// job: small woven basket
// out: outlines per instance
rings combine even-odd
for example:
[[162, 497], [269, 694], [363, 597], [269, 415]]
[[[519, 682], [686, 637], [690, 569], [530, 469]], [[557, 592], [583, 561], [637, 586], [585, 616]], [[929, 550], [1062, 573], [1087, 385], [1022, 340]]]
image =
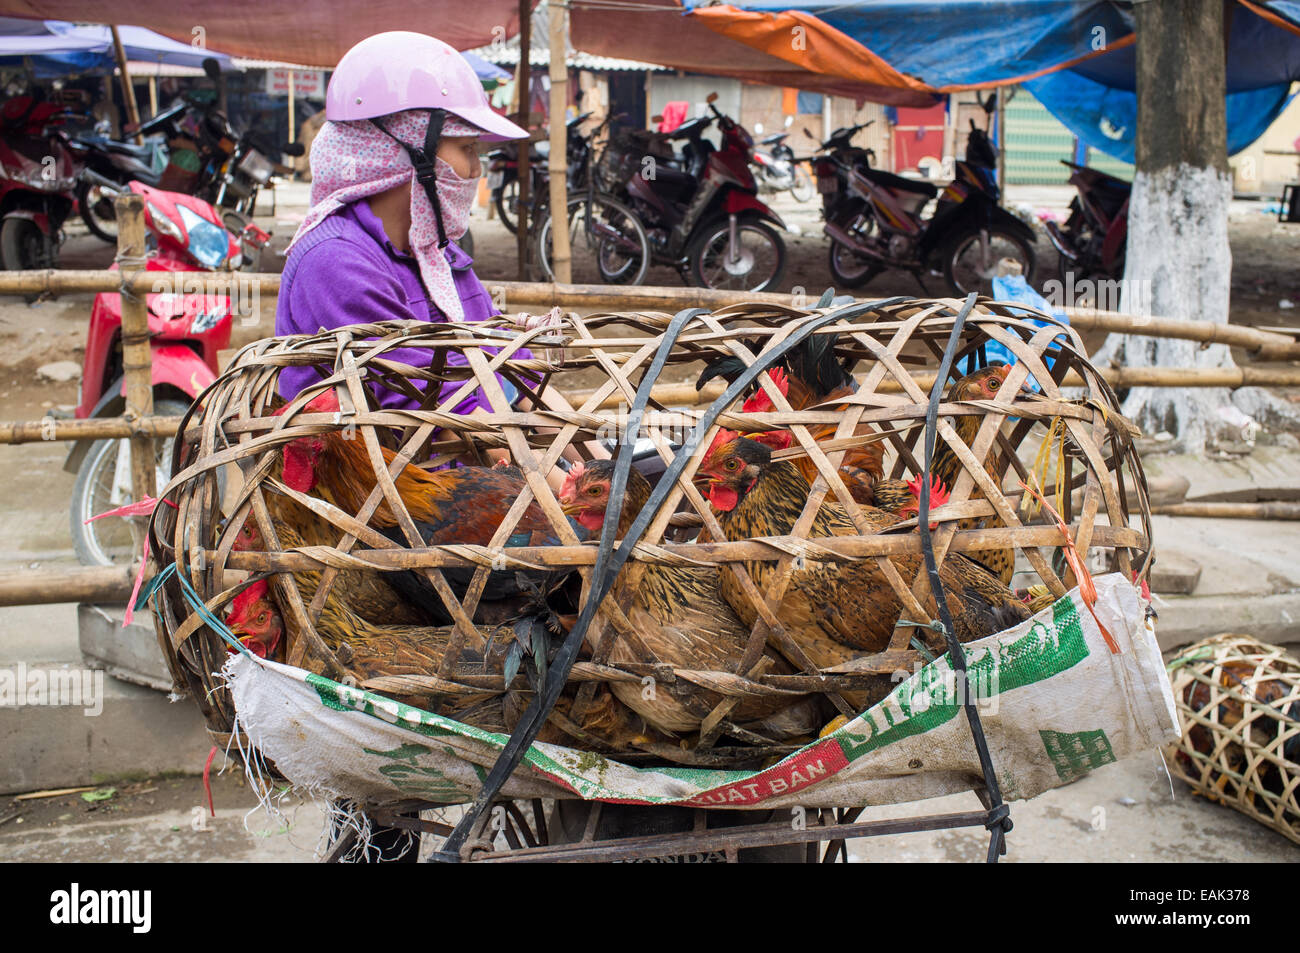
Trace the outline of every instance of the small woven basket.
[[1211, 801], [1228, 805], [1300, 844], [1300, 662], [1280, 647], [1259, 642], [1248, 635], [1227, 633], [1199, 642], [1179, 653], [1168, 665], [1183, 732], [1181, 741], [1170, 747], [1169, 770]]

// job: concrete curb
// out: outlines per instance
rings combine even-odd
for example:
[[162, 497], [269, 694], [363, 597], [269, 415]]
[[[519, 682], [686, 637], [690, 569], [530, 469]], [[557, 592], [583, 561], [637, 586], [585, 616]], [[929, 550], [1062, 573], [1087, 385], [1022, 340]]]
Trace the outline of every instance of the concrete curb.
[[1300, 657], [1300, 591], [1271, 595], [1236, 594], [1198, 597], [1160, 596], [1154, 606], [1159, 615], [1156, 629], [1159, 645], [1165, 652], [1225, 632], [1246, 633], [1263, 642], [1290, 646], [1293, 653]]
[[[188, 698], [171, 704], [166, 694], [122, 681], [85, 666], [50, 664], [21, 664], [7, 667], [12, 677], [22, 673], [24, 697], [0, 706], [0, 781], [0, 794], [93, 784], [165, 773], [201, 773], [211, 743], [198, 707]], [[51, 704], [37, 695], [34, 686], [51, 685], [75, 677], [89, 688], [75, 699], [78, 704]]]

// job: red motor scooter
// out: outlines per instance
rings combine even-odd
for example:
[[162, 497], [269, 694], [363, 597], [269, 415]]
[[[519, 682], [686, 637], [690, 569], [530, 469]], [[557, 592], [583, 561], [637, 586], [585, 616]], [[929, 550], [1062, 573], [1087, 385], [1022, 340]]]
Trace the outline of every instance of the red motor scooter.
[[[146, 294], [151, 345], [154, 410], [158, 416], [180, 416], [217, 375], [219, 351], [229, 345], [233, 322], [229, 295], [203, 292], [201, 279], [174, 280], [174, 290]], [[145, 199], [145, 225], [151, 245], [157, 243], [146, 262], [146, 271], [174, 273], [237, 270], [246, 262], [245, 247], [262, 248], [270, 235], [251, 224], [239, 236], [228, 231], [215, 207], [202, 199], [131, 182], [127, 188]], [[130, 452], [126, 438], [77, 441], [64, 465], [65, 470], [78, 473], [70, 508], [71, 533], [77, 557], [85, 565], [106, 565], [130, 561], [135, 555], [129, 526], [122, 520], [85, 520], [131, 501]], [[88, 332], [80, 396], [74, 415], [79, 419], [119, 416], [125, 408], [125, 384], [123, 375], [121, 298], [117, 293], [100, 293], [94, 300]], [[165, 484], [170, 472], [171, 439], [156, 440], [158, 486]], [[87, 170], [105, 196], [123, 188]]]

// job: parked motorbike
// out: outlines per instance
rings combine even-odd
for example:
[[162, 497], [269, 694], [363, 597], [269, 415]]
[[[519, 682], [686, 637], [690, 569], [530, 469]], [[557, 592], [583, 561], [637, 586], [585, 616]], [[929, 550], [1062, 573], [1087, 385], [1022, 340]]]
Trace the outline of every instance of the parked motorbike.
[[[695, 117], [668, 134], [650, 134], [651, 138], [686, 140], [682, 154], [672, 160], [647, 162], [625, 182], [627, 202], [645, 226], [655, 262], [673, 265], [688, 283], [703, 287], [759, 291], [772, 289], [780, 282], [787, 254], [782, 237], [771, 225], [785, 229], [785, 224], [771, 208], [758, 199], [758, 185], [750, 169], [753, 141], [746, 130], [715, 107], [716, 92], [706, 98], [713, 117]], [[715, 149], [701, 134], [716, 121], [722, 136], [722, 148]]]
[[756, 147], [753, 151], [753, 163], [760, 192], [777, 193], [787, 190], [797, 202], [808, 202], [814, 194], [813, 184], [803, 164], [797, 161], [793, 151], [785, 141], [789, 134], [785, 132], [770, 134], [759, 141], [759, 145], [770, 147], [766, 151]]
[[[848, 187], [849, 172], [858, 167], [871, 169], [877, 160], [873, 149], [852, 145], [852, 139], [858, 132], [872, 126], [874, 119], [866, 122], [836, 129], [827, 141], [819, 143], [817, 153], [811, 160], [818, 191], [822, 195], [823, 218], [828, 221], [839, 214], [840, 206], [853, 200]], [[806, 129], [804, 134], [816, 141], [816, 137]]]
[[1055, 222], [1047, 222], [1046, 227], [1049, 239], [1059, 254], [1059, 270], [1063, 285], [1069, 286], [1071, 272], [1075, 282], [1100, 278], [1116, 280], [1124, 275], [1128, 211], [1132, 184], [1092, 168], [1062, 160], [1072, 171], [1069, 182], [1078, 189], [1078, 196], [1071, 202], [1069, 216], [1063, 228]]
[[[227, 294], [210, 294], [196, 288], [182, 292], [147, 293], [154, 409], [159, 416], [179, 416], [216, 377], [219, 351], [229, 345], [232, 328], [231, 301]], [[179, 273], [238, 270], [270, 236], [253, 225], [236, 235], [228, 230], [217, 208], [199, 198], [132, 182], [127, 189], [143, 197], [146, 235], [153, 248], [146, 263], [146, 271]], [[135, 554], [129, 527], [120, 520], [85, 520], [131, 501], [130, 446], [125, 438], [77, 441], [63, 468], [77, 474], [70, 506], [71, 533], [77, 558], [85, 565], [108, 565], [131, 560]], [[101, 292], [93, 301], [85, 352], [81, 388], [75, 415], [78, 419], [119, 416], [125, 407], [120, 295]], [[171, 439], [159, 439], [155, 444], [160, 487], [170, 472]], [[116, 196], [116, 185], [88, 171], [84, 173], [107, 195]]]
[[[243, 218], [231, 226], [238, 232], [251, 217], [259, 190], [277, 173], [286, 173], [290, 170], [271, 161], [265, 153], [276, 152], [299, 157], [304, 151], [301, 144], [283, 145], [277, 150], [253, 133], [238, 133], [217, 106], [216, 88], [191, 90], [173, 105], [135, 127], [123, 130], [144, 137], [143, 144], [113, 140], [105, 133], [68, 137], [68, 145], [82, 165], [119, 187], [135, 181], [165, 190], [191, 194]], [[82, 180], [77, 195], [81, 216], [92, 233], [109, 243], [117, 240], [111, 200], [106, 200], [95, 180]], [[216, 59], [204, 60], [205, 73], [216, 83], [221, 75]]]
[[57, 265], [58, 252], [63, 240], [63, 224], [74, 209], [76, 178], [76, 166], [58, 131], [58, 122], [68, 114], [59, 104], [40, 102], [30, 95], [8, 99], [0, 110], [0, 261], [7, 270], [28, 270], [52, 268]]
[[[838, 167], [835, 181], [847, 182], [847, 199], [831, 204], [824, 230], [831, 239], [830, 269], [838, 286], [858, 288], [889, 268], [912, 272], [924, 290], [923, 272], [942, 273], [949, 292], [959, 297], [980, 289], [981, 283], [994, 275], [1000, 259], [1017, 259], [1027, 280], [1033, 282], [1035, 234], [1028, 225], [1000, 206], [996, 172], [997, 151], [984, 132], [972, 123], [964, 161], [957, 161], [954, 179], [941, 193], [934, 185], [857, 164], [848, 167], [842, 159], [830, 158]], [[933, 210], [929, 217], [924, 214], [935, 199]]]

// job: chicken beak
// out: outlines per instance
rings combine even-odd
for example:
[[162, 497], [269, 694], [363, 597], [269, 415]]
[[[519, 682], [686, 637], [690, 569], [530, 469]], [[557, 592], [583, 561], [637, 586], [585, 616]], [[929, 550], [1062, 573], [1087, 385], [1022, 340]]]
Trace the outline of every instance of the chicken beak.
[[577, 501], [571, 501], [567, 502], [561, 501], [561, 509], [565, 516], [577, 516], [581, 511], [581, 504]]

